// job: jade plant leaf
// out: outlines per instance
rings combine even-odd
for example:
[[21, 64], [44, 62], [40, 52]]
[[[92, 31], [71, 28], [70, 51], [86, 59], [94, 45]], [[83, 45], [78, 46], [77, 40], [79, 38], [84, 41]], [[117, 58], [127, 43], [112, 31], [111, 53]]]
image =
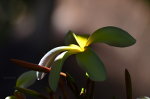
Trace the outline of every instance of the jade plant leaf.
[[96, 54], [91, 48], [86, 48], [88, 49], [84, 52], [77, 54], [76, 57], [77, 61], [79, 65], [84, 71], [88, 73], [90, 79], [94, 81], [102, 81], [106, 79], [106, 71], [104, 67], [104, 65], [97, 55]]
[[97, 42], [101, 43], [105, 43], [112, 46], [119, 47], [127, 47], [133, 45], [136, 41], [130, 34], [123, 30], [117, 27], [109, 26], [105, 27], [104, 27], [97, 30], [90, 36], [86, 45], [88, 46], [89, 45], [93, 43], [97, 43]]
[[35, 83], [36, 79], [36, 72], [34, 71], [29, 71], [24, 73], [17, 79], [16, 86], [17, 87], [19, 87], [26, 88], [30, 86]]
[[67, 31], [69, 32], [65, 35], [64, 41], [65, 39], [65, 44], [67, 45], [71, 44], [75, 44], [78, 45], [78, 43], [77, 43], [73, 34], [75, 34], [71, 31]]
[[14, 96], [8, 96], [4, 99], [18, 99]]
[[25, 88], [15, 87], [15, 89], [22, 93], [32, 96], [43, 99], [48, 99], [46, 96], [34, 90], [29, 89]]
[[52, 90], [55, 91], [56, 91], [58, 83], [60, 77], [60, 73], [62, 68], [62, 66], [65, 60], [71, 53], [68, 52], [68, 51], [64, 51], [66, 52], [63, 52], [59, 55], [57, 56], [54, 62], [54, 64], [52, 64], [52, 69], [49, 75], [49, 84]]

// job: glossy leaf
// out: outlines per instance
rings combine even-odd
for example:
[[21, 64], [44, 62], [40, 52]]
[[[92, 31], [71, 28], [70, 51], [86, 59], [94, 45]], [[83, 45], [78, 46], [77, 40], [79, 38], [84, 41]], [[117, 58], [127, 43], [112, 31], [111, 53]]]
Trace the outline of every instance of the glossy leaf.
[[32, 96], [44, 99], [49, 99], [47, 97], [40, 93], [36, 91], [29, 89], [17, 87], [15, 87], [15, 89], [22, 93]]
[[75, 38], [78, 44], [81, 48], [84, 48], [85, 47], [89, 36], [85, 35], [79, 35], [73, 34], [73, 35]]
[[35, 83], [36, 79], [36, 72], [34, 71], [29, 71], [24, 73], [17, 79], [16, 86], [19, 87], [26, 88], [30, 86], [34, 83]]
[[67, 45], [74, 44], [78, 45], [78, 43], [77, 43], [73, 34], [75, 34], [71, 31], [67, 31], [69, 32], [65, 35], [64, 41], [65, 39], [65, 44]]
[[76, 57], [77, 61], [79, 65], [84, 71], [88, 73], [90, 79], [94, 81], [102, 81], [106, 79], [106, 72], [104, 66], [104, 65], [97, 55], [96, 54], [91, 48], [86, 48], [88, 49], [84, 52], [77, 54]]
[[127, 99], [132, 99], [132, 85], [131, 78], [130, 74], [126, 68], [125, 73], [125, 77], [126, 91]]
[[107, 26], [109, 27], [104, 27], [97, 30], [90, 36], [86, 45], [88, 46], [89, 45], [93, 43], [97, 43], [97, 42], [101, 43], [105, 43], [112, 46], [119, 47], [127, 47], [133, 45], [136, 41], [130, 34], [123, 30], [119, 28], [111, 26]]
[[60, 74], [62, 67], [63, 64], [65, 60], [71, 53], [70, 53], [67, 51], [66, 51], [62, 53], [56, 57], [54, 64], [52, 64], [52, 69], [49, 75], [49, 84], [52, 90], [55, 91], [56, 91], [56, 90], [60, 76], [59, 74]]
[[[81, 50], [79, 46], [72, 44], [69, 46], [65, 46], [57, 47], [53, 49], [46, 53], [40, 61], [39, 64], [40, 66], [44, 66], [49, 67], [53, 64], [54, 60], [61, 52], [66, 51], [70, 51], [74, 53], [76, 52], [80, 52]], [[40, 80], [45, 76], [45, 73], [37, 71], [37, 79]]]
[[137, 99], [150, 99], [149, 97], [145, 96], [144, 97], [136, 98]]
[[8, 96], [4, 99], [18, 99], [14, 96]]

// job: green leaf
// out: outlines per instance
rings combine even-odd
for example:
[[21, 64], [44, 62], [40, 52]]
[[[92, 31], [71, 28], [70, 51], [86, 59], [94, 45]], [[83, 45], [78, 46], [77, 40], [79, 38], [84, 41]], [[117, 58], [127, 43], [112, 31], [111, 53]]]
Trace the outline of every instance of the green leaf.
[[14, 96], [8, 96], [4, 99], [18, 99]]
[[17, 99], [26, 99], [26, 96], [22, 93], [17, 90], [15, 90], [14, 95]]
[[107, 26], [109, 27], [104, 27], [97, 30], [90, 36], [86, 45], [88, 46], [89, 45], [93, 43], [98, 43], [96, 42], [105, 43], [112, 46], [119, 47], [127, 47], [132, 45], [135, 44], [136, 41], [130, 34], [123, 30], [119, 28], [111, 26]]
[[34, 83], [35, 83], [36, 79], [36, 72], [34, 71], [29, 71], [24, 73], [17, 79], [16, 86], [17, 87], [19, 87], [26, 88], [30, 86]]
[[54, 64], [52, 64], [52, 69], [49, 75], [49, 84], [52, 90], [55, 91], [56, 91], [59, 79], [61, 70], [62, 68], [62, 66], [66, 58], [70, 55], [72, 54], [67, 51], [66, 51], [62, 53], [56, 57]]
[[[68, 46], [62, 46], [54, 48], [45, 54], [40, 61], [38, 65], [42, 66], [49, 67], [53, 64], [54, 60], [61, 52], [65, 51], [69, 51], [75, 53], [82, 51], [80, 50], [82, 49], [78, 46], [74, 44], [72, 44]], [[37, 79], [40, 80], [45, 76], [45, 73], [37, 71]]]
[[22, 93], [32, 96], [44, 99], [49, 99], [47, 97], [40, 93], [36, 91], [29, 89], [17, 87], [15, 87], [15, 89]]
[[145, 96], [144, 97], [136, 98], [139, 99], [150, 99], [149, 97]]
[[130, 74], [126, 68], [125, 70], [125, 77], [126, 91], [127, 99], [132, 99], [132, 84]]
[[97, 55], [96, 54], [91, 48], [86, 48], [88, 49], [84, 52], [77, 54], [76, 57], [77, 61], [79, 65], [84, 71], [88, 73], [90, 79], [94, 81], [102, 81], [106, 79], [106, 72], [104, 66], [104, 65]]
[[67, 31], [69, 32], [65, 35], [64, 41], [65, 39], [65, 44], [67, 45], [74, 44], [78, 45], [78, 43], [77, 43], [73, 34], [75, 34], [71, 31]]
[[90, 36], [86, 34], [78, 35], [70, 31], [69, 31], [65, 37], [65, 43], [68, 44], [77, 44], [82, 48], [84, 48], [86, 44], [89, 37]]

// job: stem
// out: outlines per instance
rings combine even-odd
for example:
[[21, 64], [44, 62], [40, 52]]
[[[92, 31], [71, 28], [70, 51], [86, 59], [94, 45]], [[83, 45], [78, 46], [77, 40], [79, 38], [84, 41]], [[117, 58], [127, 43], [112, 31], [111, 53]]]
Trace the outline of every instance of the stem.
[[[18, 66], [26, 68], [31, 70], [43, 72], [48, 73], [51, 71], [51, 68], [46, 67], [35, 64], [28, 62], [16, 59], [11, 59], [10, 61], [18, 65]], [[66, 77], [66, 74], [62, 72], [60, 72], [60, 75]]]
[[94, 97], [94, 92], [95, 86], [95, 82], [89, 79], [89, 78], [87, 79], [86, 90], [86, 99], [93, 99]]
[[67, 79], [67, 84], [68, 86], [76, 97], [78, 99], [80, 99], [79, 94], [80, 96], [80, 92], [77, 85], [76, 85], [75, 81], [71, 76], [70, 74], [66, 73], [67, 74], [66, 81]]
[[63, 99], [68, 99], [67, 96], [68, 96], [64, 86], [65, 85], [64, 80], [61, 76], [60, 78], [60, 82], [59, 85], [60, 83], [60, 88], [62, 92], [63, 96]]

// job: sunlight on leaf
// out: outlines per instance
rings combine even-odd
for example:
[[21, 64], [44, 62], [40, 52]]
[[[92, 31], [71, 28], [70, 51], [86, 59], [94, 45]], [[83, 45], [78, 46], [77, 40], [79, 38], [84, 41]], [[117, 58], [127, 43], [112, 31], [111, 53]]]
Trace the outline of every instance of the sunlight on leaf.
[[75, 34], [71, 31], [69, 31], [65, 36], [64, 41], [65, 39], [65, 44], [68, 45], [73, 44], [78, 45], [77, 41], [76, 41], [74, 36], [72, 35]]
[[[57, 47], [51, 50], [45, 54], [42, 58], [39, 63], [40, 66], [44, 66], [49, 67], [53, 64], [54, 60], [61, 52], [66, 51], [71, 51], [73, 53], [81, 52], [81, 48], [78, 46], [74, 44], [69, 45], [71, 46], [63, 46]], [[44, 77], [46, 73], [41, 72], [37, 71], [37, 79], [40, 80]]]
[[106, 79], [106, 72], [104, 66], [104, 65], [97, 55], [96, 54], [91, 48], [89, 48], [84, 52], [80, 53], [76, 55], [76, 58], [79, 65], [84, 71], [88, 73], [90, 79], [96, 81], [102, 81]]
[[97, 42], [101, 43], [105, 43], [112, 46], [119, 47], [127, 47], [133, 45], [136, 41], [130, 34], [123, 30], [119, 28], [111, 26], [107, 26], [109, 27], [104, 27], [97, 30], [90, 36], [86, 45], [88, 46], [89, 45], [93, 43], [97, 43]]
[[16, 86], [19, 87], [26, 88], [30, 86], [35, 83], [36, 79], [36, 72], [34, 71], [29, 71], [24, 73], [17, 79]]
[[89, 36], [85, 35], [85, 36], [73, 34], [73, 35], [75, 38], [80, 47], [84, 49], [84, 47], [85, 47]]
[[44, 99], [49, 99], [47, 97], [40, 93], [34, 90], [24, 88], [16, 87], [15, 88], [15, 89], [22, 93], [32, 96]]
[[89, 35], [87, 34], [78, 35], [70, 31], [69, 31], [67, 35], [65, 36], [65, 40], [66, 44], [77, 44], [82, 48], [84, 48], [87, 42]]
[[14, 96], [8, 96], [4, 99], [18, 99]]

